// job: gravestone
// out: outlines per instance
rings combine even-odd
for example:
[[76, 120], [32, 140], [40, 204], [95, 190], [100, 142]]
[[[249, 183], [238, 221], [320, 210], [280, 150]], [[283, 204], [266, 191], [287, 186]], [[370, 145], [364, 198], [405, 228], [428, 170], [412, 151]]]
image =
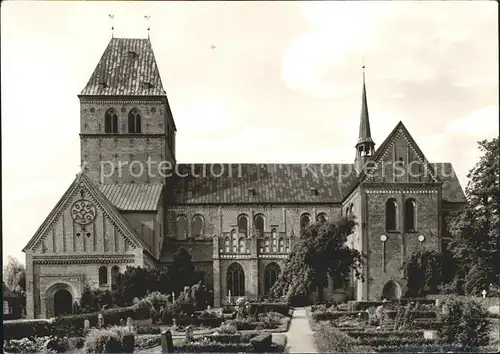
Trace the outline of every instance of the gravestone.
[[190, 325], [188, 325], [185, 330], [185, 339], [187, 343], [192, 342], [194, 338], [193, 335], [193, 327]]
[[134, 324], [133, 321], [134, 320], [130, 317], [127, 318], [126, 326], [132, 329]]
[[211, 307], [209, 304], [207, 307], [207, 311], [211, 311]]
[[173, 352], [173, 342], [172, 335], [170, 330], [166, 330], [161, 333], [161, 339], [162, 353], [169, 353]]
[[90, 322], [87, 318], [85, 321], [84, 319], [84, 333], [87, 333], [90, 329]]
[[125, 320], [122, 318], [120, 318], [120, 323], [119, 321], [120, 325], [121, 326], [123, 326], [121, 327], [125, 326]]
[[102, 314], [100, 312], [98, 315], [98, 321], [97, 326], [98, 328], [102, 328], [104, 325], [104, 319]]

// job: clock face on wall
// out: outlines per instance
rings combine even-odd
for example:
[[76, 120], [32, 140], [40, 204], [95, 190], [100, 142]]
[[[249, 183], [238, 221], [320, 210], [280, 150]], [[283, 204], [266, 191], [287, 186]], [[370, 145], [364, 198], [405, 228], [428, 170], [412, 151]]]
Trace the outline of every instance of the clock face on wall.
[[76, 223], [81, 225], [85, 225], [91, 223], [96, 217], [96, 209], [94, 205], [88, 200], [83, 199], [77, 201], [72, 205], [71, 210], [71, 216]]

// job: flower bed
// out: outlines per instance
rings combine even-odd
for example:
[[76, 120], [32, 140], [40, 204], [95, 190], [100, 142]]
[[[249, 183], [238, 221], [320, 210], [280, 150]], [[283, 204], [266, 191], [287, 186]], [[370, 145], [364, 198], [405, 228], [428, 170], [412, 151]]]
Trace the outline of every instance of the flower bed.
[[325, 321], [338, 319], [343, 318], [351, 318], [356, 319], [358, 318], [366, 320], [368, 319], [368, 314], [364, 311], [333, 311], [327, 310], [326, 312], [320, 311], [316, 311], [312, 312], [311, 316], [314, 321]]
[[381, 346], [374, 348], [374, 351], [380, 353], [402, 352], [411, 353], [448, 353], [471, 352], [478, 352], [482, 353], [493, 352], [497, 352], [496, 348], [492, 347], [488, 347], [472, 348], [464, 347], [457, 345], [444, 345], [428, 344], [424, 344], [416, 345], [412, 344], [410, 345], [388, 346]]
[[255, 314], [255, 313], [259, 314], [262, 313], [275, 312], [285, 316], [289, 316], [290, 314], [290, 309], [291, 309], [288, 303], [274, 303], [258, 302], [256, 303], [250, 303], [250, 313]]

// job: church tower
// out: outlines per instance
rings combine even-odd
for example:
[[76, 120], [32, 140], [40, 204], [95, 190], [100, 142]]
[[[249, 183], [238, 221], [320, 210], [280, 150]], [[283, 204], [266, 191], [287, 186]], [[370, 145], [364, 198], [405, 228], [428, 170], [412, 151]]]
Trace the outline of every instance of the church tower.
[[363, 67], [363, 75], [362, 98], [362, 102], [360, 119], [359, 136], [358, 141], [356, 145], [356, 151], [355, 166], [357, 173], [360, 173], [363, 169], [366, 163], [371, 159], [374, 154], [375, 150], [375, 144], [372, 139], [371, 135], [369, 117], [367, 101], [366, 91], [364, 65]]
[[175, 162], [175, 136], [176, 128], [149, 39], [112, 38], [102, 56], [87, 84], [79, 96], [81, 113], [81, 158], [82, 168], [88, 177], [96, 184], [165, 184], [165, 173], [171, 172]]

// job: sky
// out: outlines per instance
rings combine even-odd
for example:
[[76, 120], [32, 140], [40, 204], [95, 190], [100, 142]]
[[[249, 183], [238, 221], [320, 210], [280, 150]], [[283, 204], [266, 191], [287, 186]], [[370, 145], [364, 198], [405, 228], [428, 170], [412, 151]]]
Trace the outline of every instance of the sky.
[[399, 121], [403, 122], [430, 162], [452, 162], [464, 189], [467, 182], [466, 175], [480, 157], [476, 141], [498, 137], [498, 6], [497, 1], [437, 2], [80, 2], [38, 2], [2, 1], [1, 19], [2, 207], [3, 257], [13, 256], [24, 262], [22, 250], [79, 172], [80, 157], [78, 93], [83, 89], [110, 39], [113, 20], [115, 37], [146, 38], [149, 22], [152, 45], [177, 126], [177, 162], [299, 162], [352, 163], [355, 155], [361, 105], [362, 65], [366, 65], [366, 84], [372, 136], [378, 147]]

